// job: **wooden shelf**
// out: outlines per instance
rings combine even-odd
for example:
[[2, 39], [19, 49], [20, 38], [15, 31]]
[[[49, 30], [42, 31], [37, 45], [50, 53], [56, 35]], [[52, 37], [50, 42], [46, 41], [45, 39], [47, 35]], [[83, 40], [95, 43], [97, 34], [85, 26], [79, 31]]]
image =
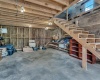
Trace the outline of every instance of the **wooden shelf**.
[[[82, 45], [73, 39], [70, 39], [70, 48], [69, 55], [74, 57], [78, 59], [81, 59], [82, 61]], [[90, 64], [94, 64], [96, 61], [96, 57], [89, 51], [87, 51], [87, 62], [92, 63]], [[75, 45], [76, 44], [78, 45]]]
[[48, 44], [48, 47], [53, 48], [58, 50], [63, 51], [68, 53], [69, 51], [69, 47], [68, 49], [66, 48], [67, 49], [61, 48], [59, 47], [59, 43], [53, 42], [52, 42]]

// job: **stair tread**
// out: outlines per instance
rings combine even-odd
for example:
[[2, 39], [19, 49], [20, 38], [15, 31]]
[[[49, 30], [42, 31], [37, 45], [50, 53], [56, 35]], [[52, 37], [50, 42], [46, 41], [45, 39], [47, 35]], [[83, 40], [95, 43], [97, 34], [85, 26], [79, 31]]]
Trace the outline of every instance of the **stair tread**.
[[79, 33], [79, 35], [96, 35], [94, 34], [89, 34]]
[[100, 45], [100, 43], [89, 43], [90, 45], [93, 44]]
[[81, 30], [71, 30], [74, 31], [83, 31]]
[[[70, 36], [74, 38], [76, 40], [81, 44], [83, 45], [81, 46], [83, 46], [91, 52], [97, 57], [100, 59], [100, 52], [97, 52], [95, 48], [94, 50], [92, 44], [95, 45], [98, 45], [98, 49], [100, 44], [100, 39], [99, 41], [100, 38], [95, 38], [94, 39], [95, 35], [96, 34], [89, 34], [89, 31], [84, 31], [84, 28], [76, 28], [76, 29], [73, 27], [76, 27], [76, 25], [70, 22], [66, 23], [63, 25], [60, 23], [59, 23], [56, 21], [55, 23], [67, 33], [71, 35]], [[81, 40], [82, 39], [77, 37], [79, 36], [74, 34], [74, 33], [78, 34], [82, 35], [80, 34], [84, 35], [88, 35], [89, 37], [88, 38], [84, 38]], [[69, 29], [73, 28], [75, 29], [70, 30], [66, 29], [67, 27], [71, 26], [73, 26]], [[83, 29], [81, 30], [76, 30], [78, 29]], [[84, 41], [85, 39], [86, 41], [87, 42]], [[60, 20], [59, 17], [58, 19]], [[69, 32], [74, 32], [72, 33]], [[91, 38], [89, 38], [90, 36]], [[69, 23], [69, 24], [68, 25], [68, 23]], [[91, 45], [91, 46], [90, 47], [90, 45]], [[96, 46], [94, 46], [94, 47], [95, 47]], [[93, 38], [92, 38], [92, 37], [93, 37]]]

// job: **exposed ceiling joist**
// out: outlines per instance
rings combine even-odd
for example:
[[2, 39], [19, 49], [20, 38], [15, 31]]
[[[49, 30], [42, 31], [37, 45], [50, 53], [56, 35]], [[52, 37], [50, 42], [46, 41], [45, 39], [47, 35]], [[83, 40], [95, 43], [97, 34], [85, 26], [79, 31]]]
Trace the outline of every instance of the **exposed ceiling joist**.
[[22, 20], [11, 18], [5, 18], [4, 20], [4, 17], [0, 17], [0, 20], [6, 21], [19, 22], [31, 24], [36, 23], [43, 22], [44, 21], [45, 23], [45, 20], [44, 20], [38, 21], [40, 20], [36, 21], [30, 21]]
[[28, 8], [34, 10], [43, 12], [52, 14], [56, 14], [58, 12], [52, 9], [47, 9], [49, 8], [39, 6], [34, 4], [35, 5], [29, 4], [31, 3], [26, 3], [18, 1], [17, 2], [14, 0], [0, 0], [2, 2], [3, 2], [15, 5], [20, 6], [25, 6], [23, 7]]
[[33, 22], [34, 20], [35, 19], [31, 20], [27, 19], [29, 20], [27, 20], [23, 18], [12, 17], [8, 16], [4, 16], [0, 15], [0, 19], [2, 19], [7, 20], [5, 19], [14, 20], [20, 21], [24, 22], [22, 21], [27, 22]]
[[51, 0], [54, 1], [60, 4], [67, 6], [69, 5], [69, 0]]
[[62, 7], [59, 5], [54, 3], [50, 3], [52, 2], [47, 0], [46, 1], [42, 0], [24, 0], [28, 2], [29, 2], [42, 6], [46, 7], [60, 11], [62, 11]]
[[[49, 20], [55, 16], [59, 14], [68, 8], [72, 5], [76, 3], [76, 1], [77, 1], [79, 0], [74, 0], [74, 3], [73, 0], [0, 0], [0, 23], [4, 24], [8, 24], [9, 22], [9, 26], [11, 24], [15, 26], [17, 25], [21, 26], [20, 25], [24, 26], [22, 25], [27, 26], [37, 24], [41, 24], [43, 28], [44, 27], [47, 27], [48, 25]], [[25, 12], [21, 13], [22, 6], [25, 10]], [[52, 26], [54, 26], [53, 24]]]
[[7, 13], [0, 11], [0, 16], [4, 16], [6, 18], [7, 17], [20, 19], [31, 20], [35, 20], [33, 19], [37, 20], [35, 19], [44, 20], [49, 20], [51, 18], [44, 18], [33, 16], [20, 15], [19, 13], [18, 15], [11, 13]]
[[56, 27], [44, 25], [34, 24], [30, 24], [18, 22], [10, 21], [0, 21], [0, 25], [7, 25], [16, 26], [29, 27], [31, 25], [31, 27], [38, 28], [43, 28], [48, 27], [52, 29], [54, 29]]
[[0, 8], [0, 14], [8, 15], [9, 16], [10, 15], [16, 17], [16, 16], [23, 17], [32, 18], [36, 17], [42, 19], [51, 19], [48, 17], [42, 16], [34, 14], [27, 13], [23, 13], [23, 14], [19, 12], [17, 12], [14, 10], [4, 8]]
[[[53, 15], [48, 13], [48, 14], [43, 13], [45, 12], [35, 11], [31, 9], [25, 9], [25, 12], [28, 13], [35, 14], [48, 17], [53, 17]], [[1, 2], [0, 3], [0, 7], [9, 9], [13, 10], [15, 10], [18, 11], [16, 10], [20, 11], [20, 7], [18, 7], [14, 5], [9, 4]], [[6, 6], [5, 7], [5, 5], [6, 5]]]
[[37, 21], [27, 20], [23, 19], [19, 19], [7, 17], [0, 16], [0, 20], [6, 21], [10, 21], [19, 22], [32, 24], [37, 22], [38, 23], [39, 21], [43, 22], [48, 20], [41, 20], [37, 19]]

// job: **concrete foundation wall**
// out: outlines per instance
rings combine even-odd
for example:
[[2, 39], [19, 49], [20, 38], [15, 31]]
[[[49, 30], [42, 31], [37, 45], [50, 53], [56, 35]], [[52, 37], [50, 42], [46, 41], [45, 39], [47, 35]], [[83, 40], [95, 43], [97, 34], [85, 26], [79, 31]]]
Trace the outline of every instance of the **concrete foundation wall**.
[[89, 33], [92, 33], [96, 35], [96, 37], [100, 37], [100, 9], [96, 11], [95, 12], [89, 13], [76, 19], [75, 21], [78, 21], [78, 25], [81, 27], [84, 27], [85, 29], [86, 30], [91, 32]]
[[58, 38], [59, 39], [63, 37], [65, 33], [63, 30], [58, 27], [57, 29], [56, 27], [56, 29], [52, 31], [52, 36], [57, 36]]

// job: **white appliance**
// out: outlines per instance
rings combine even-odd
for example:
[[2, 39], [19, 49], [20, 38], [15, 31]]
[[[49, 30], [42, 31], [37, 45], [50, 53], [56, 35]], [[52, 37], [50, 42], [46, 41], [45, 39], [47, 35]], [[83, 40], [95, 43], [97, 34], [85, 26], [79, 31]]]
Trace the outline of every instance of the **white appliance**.
[[66, 48], [66, 44], [60, 43], [59, 44], [59, 48], [64, 48], [65, 49]]
[[36, 47], [36, 45], [35, 40], [29, 40], [29, 47]]

